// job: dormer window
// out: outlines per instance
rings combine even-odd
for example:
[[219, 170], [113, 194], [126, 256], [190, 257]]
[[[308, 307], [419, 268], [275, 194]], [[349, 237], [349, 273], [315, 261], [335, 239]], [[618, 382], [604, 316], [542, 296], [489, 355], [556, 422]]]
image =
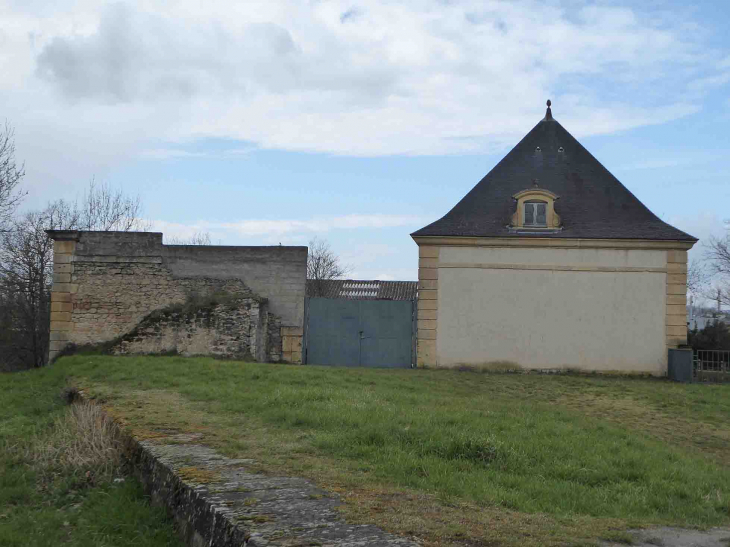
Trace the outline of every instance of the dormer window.
[[561, 220], [559, 216], [555, 211], [554, 202], [558, 199], [557, 195], [547, 190], [541, 189], [537, 187], [533, 187], [519, 192], [513, 196], [517, 203], [516, 209], [512, 217], [511, 229], [520, 229], [540, 231], [541, 230], [556, 230], [561, 228]]
[[531, 200], [524, 203], [524, 226], [537, 227], [547, 227], [547, 202], [535, 200]]

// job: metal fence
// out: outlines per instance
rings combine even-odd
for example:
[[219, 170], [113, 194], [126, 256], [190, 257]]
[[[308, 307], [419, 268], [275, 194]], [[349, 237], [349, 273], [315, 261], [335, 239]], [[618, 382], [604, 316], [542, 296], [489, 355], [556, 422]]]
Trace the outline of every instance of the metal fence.
[[693, 365], [695, 378], [702, 380], [730, 381], [730, 350], [694, 350]]

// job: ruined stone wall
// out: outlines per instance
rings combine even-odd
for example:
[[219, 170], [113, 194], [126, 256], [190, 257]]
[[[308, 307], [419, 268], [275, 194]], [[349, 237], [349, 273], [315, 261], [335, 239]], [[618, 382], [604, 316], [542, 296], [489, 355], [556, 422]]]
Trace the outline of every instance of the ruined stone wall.
[[113, 346], [112, 352], [116, 354], [149, 354], [174, 353], [187, 356], [198, 355], [211, 355], [220, 357], [262, 361], [278, 360], [279, 355], [269, 355], [266, 329], [268, 312], [266, 302], [253, 298], [237, 298], [225, 303], [213, 304], [195, 308], [187, 304], [151, 313], [137, 326]]
[[[70, 343], [78, 345], [96, 344], [112, 340], [130, 332], [152, 311], [182, 303], [192, 298], [222, 292], [267, 302], [266, 311], [257, 327], [269, 358], [300, 362], [307, 251], [306, 247], [239, 247], [163, 246], [161, 233], [57, 231], [48, 231], [54, 241], [54, 283], [52, 299], [50, 356], [51, 360]], [[279, 332], [271, 334], [272, 325], [278, 327]]]

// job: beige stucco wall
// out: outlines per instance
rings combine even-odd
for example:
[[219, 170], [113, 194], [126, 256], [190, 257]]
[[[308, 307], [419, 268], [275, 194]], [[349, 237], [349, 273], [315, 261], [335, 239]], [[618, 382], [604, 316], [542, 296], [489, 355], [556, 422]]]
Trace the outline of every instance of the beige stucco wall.
[[521, 240], [517, 245], [500, 247], [492, 241], [434, 245], [419, 240], [419, 366], [482, 365], [498, 361], [510, 361], [525, 368], [544, 369], [574, 368], [595, 371], [615, 371], [666, 374], [667, 348], [686, 342], [685, 312], [686, 251], [647, 243], [567, 242], [562, 248], [559, 242], [537, 242], [530, 248]]

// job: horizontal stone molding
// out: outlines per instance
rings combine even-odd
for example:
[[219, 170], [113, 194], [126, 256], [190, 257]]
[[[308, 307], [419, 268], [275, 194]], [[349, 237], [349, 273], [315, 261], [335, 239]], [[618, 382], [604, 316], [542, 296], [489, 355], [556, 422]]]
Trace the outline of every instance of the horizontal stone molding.
[[559, 271], [598, 272], [609, 272], [614, 273], [618, 272], [641, 273], [667, 273], [667, 268], [637, 267], [618, 267], [574, 265], [570, 266], [558, 265], [513, 264], [499, 263], [440, 263], [438, 269], [448, 268], [465, 269], [469, 268], [480, 269], [497, 269], [520, 270]]
[[417, 236], [413, 240], [420, 246], [449, 246], [494, 247], [539, 247], [572, 248], [628, 249], [644, 249], [689, 250], [695, 242], [672, 240], [665, 241], [634, 239], [583, 239], [526, 237], [522, 236], [513, 238], [469, 237], [455, 237]]

